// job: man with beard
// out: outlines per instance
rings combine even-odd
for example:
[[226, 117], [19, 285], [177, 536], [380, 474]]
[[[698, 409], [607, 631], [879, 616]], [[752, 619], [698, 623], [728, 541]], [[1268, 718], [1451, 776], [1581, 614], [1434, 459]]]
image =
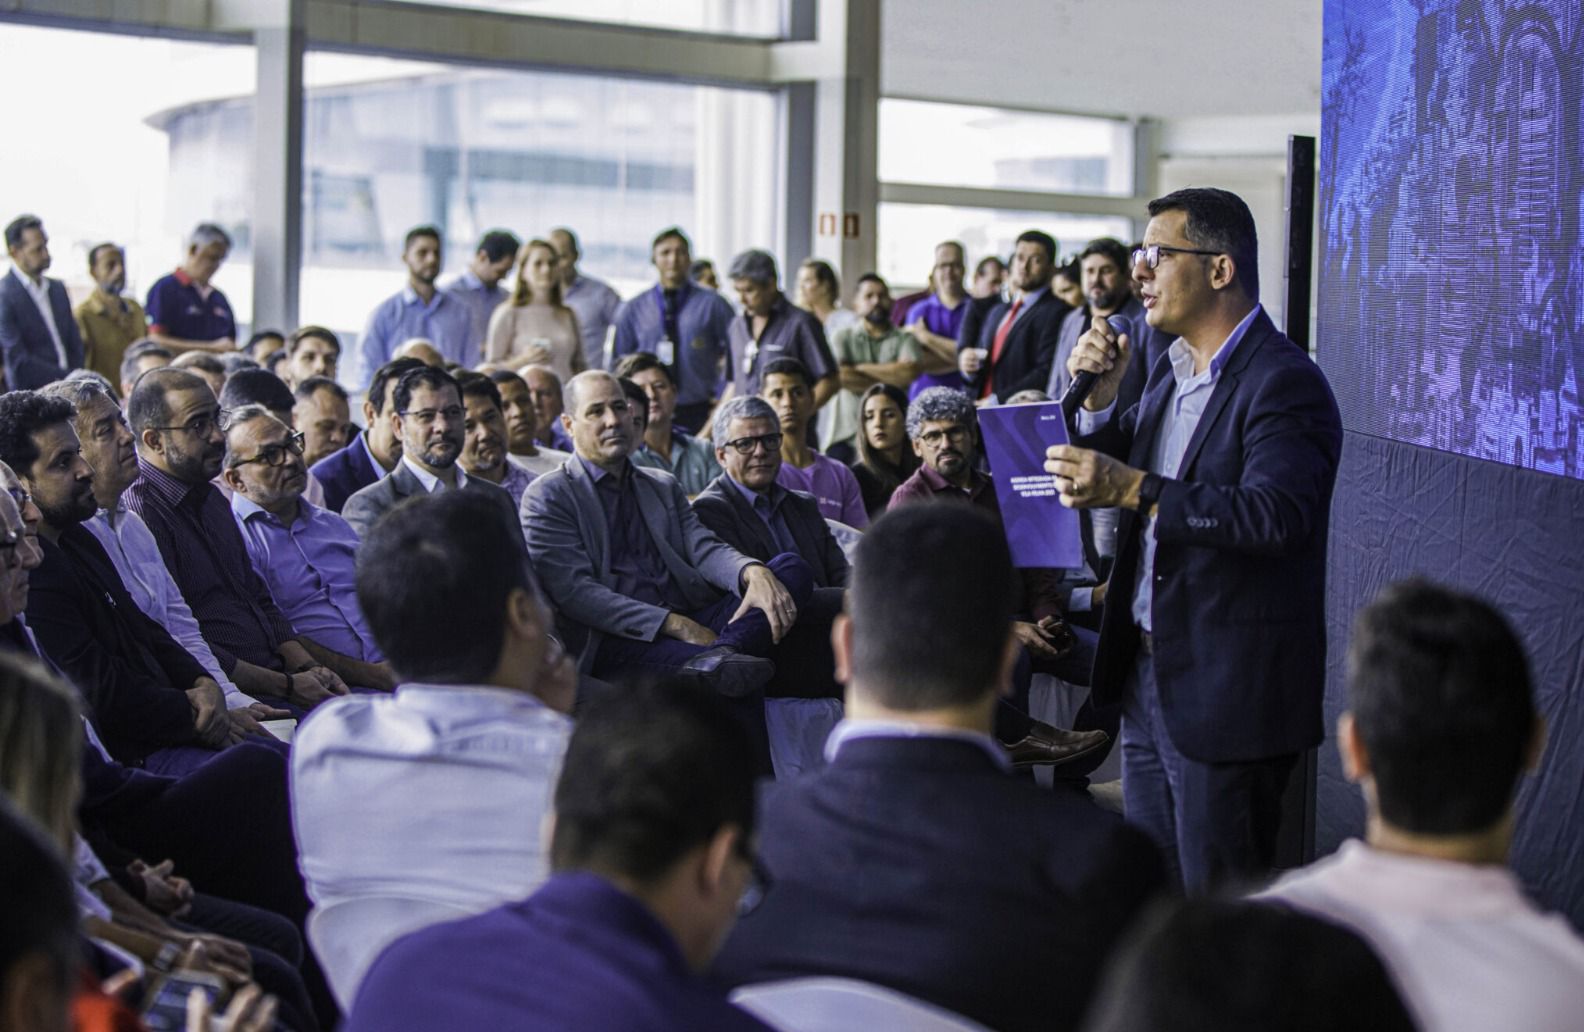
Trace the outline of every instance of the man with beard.
[[138, 441], [139, 477], [126, 491], [127, 506], [142, 518], [154, 536], [166, 566], [195, 616], [217, 659], [238, 687], [254, 697], [271, 696], [303, 711], [348, 689], [333, 667], [343, 658], [297, 635], [250, 564], [245, 547], [226, 500], [211, 481], [219, 474], [225, 454], [225, 414], [202, 378], [180, 369], [159, 369], [143, 375], [128, 402], [129, 420]]
[[1124, 412], [1140, 399], [1150, 366], [1169, 341], [1161, 339], [1146, 323], [1144, 307], [1132, 293], [1132, 265], [1127, 248], [1112, 237], [1090, 241], [1079, 257], [1083, 290], [1088, 306], [1088, 315], [1081, 309], [1070, 312], [1062, 322], [1054, 361], [1046, 389], [1051, 398], [1060, 400], [1073, 380], [1067, 369], [1068, 361], [1081, 335], [1090, 328], [1093, 319], [1122, 320], [1127, 328], [1115, 331], [1128, 333], [1133, 345], [1133, 358], [1118, 394], [1118, 403]]
[[439, 229], [425, 224], [410, 230], [404, 240], [403, 260], [408, 272], [407, 282], [403, 289], [383, 302], [372, 312], [358, 345], [361, 361], [355, 383], [366, 386], [374, 371], [397, 356], [396, 349], [414, 337], [430, 341], [443, 356], [452, 361], [463, 362], [478, 342], [472, 339], [472, 313], [466, 304], [450, 293], [437, 289], [435, 281], [442, 267], [443, 249]]
[[325, 507], [340, 514], [348, 498], [362, 488], [374, 483], [394, 469], [400, 459], [401, 442], [394, 428], [394, 404], [391, 396], [401, 375], [424, 364], [414, 359], [396, 359], [384, 365], [375, 373], [362, 406], [363, 419], [367, 428], [343, 448], [312, 464], [311, 473], [325, 487]]
[[539, 428], [538, 404], [528, 382], [516, 372], [509, 370], [496, 370], [488, 374], [490, 380], [495, 383], [500, 393], [507, 434], [507, 444], [510, 460], [537, 476], [559, 467], [570, 456], [569, 452], [539, 444], [535, 439]]
[[1018, 292], [1012, 302], [1003, 302], [989, 312], [976, 339], [960, 339], [959, 370], [970, 383], [972, 394], [981, 401], [994, 397], [999, 404], [1023, 389], [1044, 389], [1055, 351], [1061, 320], [1072, 309], [1050, 291], [1055, 259], [1055, 241], [1047, 234], [1031, 229], [1018, 236], [1010, 270], [1012, 283]]
[[355, 559], [359, 538], [343, 518], [308, 502], [303, 494], [309, 478], [303, 458], [303, 437], [258, 405], [250, 405], [233, 412], [227, 433], [228, 451], [223, 479], [232, 492], [231, 507], [254, 568], [297, 633], [344, 657], [337, 665], [338, 671], [350, 683], [387, 690], [394, 688], [393, 675], [364, 620], [356, 598]]
[[831, 351], [839, 364], [840, 388], [819, 414], [819, 439], [827, 455], [846, 464], [856, 458], [860, 395], [875, 383], [887, 383], [905, 390], [921, 372], [922, 353], [916, 337], [891, 323], [892, 300], [886, 282], [873, 272], [859, 278], [852, 306], [860, 323], [837, 332], [831, 340]]
[[126, 279], [124, 251], [115, 243], [100, 243], [89, 252], [89, 270], [97, 288], [73, 312], [84, 347], [84, 367], [97, 372], [114, 381], [119, 375], [120, 365], [128, 346], [147, 335], [148, 325], [144, 310], [136, 301], [122, 296]]
[[465, 473], [501, 486], [508, 494], [515, 509], [528, 485], [536, 475], [508, 458], [506, 421], [501, 391], [491, 378], [478, 373], [462, 372], [457, 377], [465, 411], [464, 442], [459, 461]]
[[511, 525], [516, 525], [516, 511], [503, 489], [480, 478], [468, 476], [457, 464], [463, 448], [466, 415], [457, 381], [443, 370], [423, 366], [403, 374], [393, 391], [394, 427], [401, 441], [402, 458], [390, 475], [356, 493], [348, 500], [342, 514], [362, 539], [382, 516], [408, 497], [448, 490], [480, 491], [497, 500], [502, 517]]

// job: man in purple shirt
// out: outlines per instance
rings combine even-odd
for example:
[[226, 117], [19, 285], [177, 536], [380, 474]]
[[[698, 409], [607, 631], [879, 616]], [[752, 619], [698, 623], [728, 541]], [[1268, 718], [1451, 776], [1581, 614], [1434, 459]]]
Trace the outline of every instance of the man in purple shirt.
[[809, 370], [815, 410], [824, 404], [840, 387], [837, 366], [819, 322], [813, 315], [791, 305], [779, 288], [775, 259], [765, 251], [751, 250], [736, 256], [728, 271], [743, 307], [743, 316], [731, 322], [727, 374], [729, 383], [721, 399], [761, 393], [763, 371], [770, 362], [783, 358], [797, 359]]
[[964, 317], [970, 307], [968, 296], [964, 288], [965, 258], [963, 245], [955, 240], [936, 245], [931, 278], [932, 293], [925, 299], [908, 309], [906, 329], [916, 338], [925, 354], [924, 373], [915, 380], [909, 391], [910, 397], [930, 387], [943, 386], [966, 390], [968, 385], [957, 369], [957, 340]]
[[776, 482], [789, 489], [804, 492], [814, 497], [822, 515], [857, 529], [868, 527], [868, 516], [856, 478], [847, 466], [815, 451], [808, 443], [806, 431], [815, 408], [812, 378], [807, 368], [796, 359], [781, 358], [765, 366], [761, 395], [777, 413], [781, 430], [781, 469]]
[[673, 685], [599, 699], [584, 712], [572, 734], [556, 793], [550, 880], [529, 898], [459, 921], [431, 926], [398, 941], [380, 956], [363, 981], [345, 1027], [348, 1032], [531, 1028], [541, 1032], [583, 1032], [595, 1029], [641, 1029], [647, 1032], [764, 1032], [768, 1027], [734, 1006], [700, 977], [734, 922], [764, 899], [768, 883], [752, 847], [755, 825], [754, 758], [733, 715], [722, 700]]

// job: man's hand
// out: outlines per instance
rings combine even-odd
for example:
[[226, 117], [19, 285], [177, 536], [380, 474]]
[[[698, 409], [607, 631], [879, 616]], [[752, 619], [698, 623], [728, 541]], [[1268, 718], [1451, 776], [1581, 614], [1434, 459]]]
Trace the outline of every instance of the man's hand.
[[1037, 623], [1022, 621], [1014, 621], [1014, 630], [1021, 644], [1035, 655], [1054, 659], [1063, 655], [1072, 647], [1072, 636], [1060, 619], [1049, 615]]
[[876, 382], [873, 377], [861, 372], [853, 365], [841, 365], [840, 370], [840, 381], [843, 389], [860, 393]]
[[[175, 968], [215, 974], [234, 987], [246, 984], [250, 979], [251, 959], [240, 944], [217, 936], [187, 935], [177, 937], [176, 941], [186, 946]], [[238, 950], [245, 962], [244, 966], [233, 963]]]
[[188, 881], [173, 874], [173, 861], [167, 859], [152, 868], [140, 859], [131, 862], [127, 868], [130, 873], [141, 880], [144, 888], [143, 900], [148, 907], [161, 915], [179, 918], [189, 911], [194, 891]]
[[667, 636], [696, 646], [707, 647], [714, 644], [717, 637], [716, 633], [707, 627], [679, 613], [672, 612], [668, 614], [661, 628], [661, 633]]
[[770, 624], [773, 640], [779, 642], [792, 627], [797, 617], [796, 605], [785, 588], [765, 566], [756, 564], [745, 568], [743, 575], [745, 586], [741, 604], [731, 618], [733, 622], [742, 616], [750, 609], [756, 608], [764, 612]]
[[275, 1027], [275, 1017], [278, 1005], [275, 997], [264, 994], [261, 988], [255, 984], [249, 984], [238, 992], [231, 1000], [224, 1014], [215, 1017], [204, 993], [196, 987], [190, 994], [187, 1003], [186, 1032], [267, 1032]]
[[1109, 580], [1108, 580], [1097, 585], [1092, 589], [1090, 605], [1092, 609], [1097, 609], [1103, 606], [1108, 590]]
[[958, 354], [958, 369], [965, 379], [973, 379], [980, 369], [986, 357], [986, 349], [974, 347], [969, 347], [961, 350]]
[[1045, 470], [1055, 476], [1061, 503], [1070, 508], [1137, 507], [1139, 489], [1146, 473], [1100, 452], [1068, 445], [1055, 445], [1048, 448]]
[[287, 700], [310, 708], [331, 698], [348, 694], [347, 686], [332, 672], [321, 666], [313, 666], [288, 676]]
[[290, 711], [269, 706], [262, 703], [253, 703], [247, 706], [230, 709], [229, 714], [233, 741], [239, 741], [250, 735], [275, 738], [270, 732], [262, 726], [262, 721], [289, 719], [293, 716]]
[[1079, 372], [1094, 372], [1099, 378], [1093, 389], [1084, 402], [1083, 408], [1095, 412], [1102, 411], [1114, 403], [1123, 377], [1129, 364], [1131, 346], [1127, 334], [1117, 334], [1104, 317], [1094, 316], [1090, 329], [1080, 336], [1067, 364], [1068, 373], [1075, 378]]
[[201, 743], [212, 748], [222, 748], [229, 743], [231, 730], [229, 715], [226, 709], [223, 691], [211, 677], [199, 677], [186, 693], [194, 715], [194, 729]]

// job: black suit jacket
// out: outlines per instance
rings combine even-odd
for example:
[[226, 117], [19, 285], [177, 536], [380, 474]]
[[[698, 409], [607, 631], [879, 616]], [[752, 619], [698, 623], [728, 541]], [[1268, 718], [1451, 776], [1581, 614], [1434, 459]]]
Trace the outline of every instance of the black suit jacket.
[[1145, 902], [1165, 885], [1160, 857], [1143, 836], [1076, 793], [1043, 791], [1002, 771], [978, 743], [926, 738], [858, 738], [843, 745], [831, 765], [795, 780], [767, 785], [760, 810], [760, 852], [774, 882], [760, 907], [739, 921], [714, 965], [717, 978], [734, 985], [815, 974], [868, 980], [935, 1003], [999, 1030], [1054, 1032], [1077, 1027], [1113, 942]]
[[36, 389], [64, 377], [70, 370], [83, 366], [84, 349], [64, 284], [57, 280], [46, 279], [52, 315], [67, 358], [67, 367], [63, 369], [47, 324], [14, 269], [0, 279], [0, 349], [3, 353], [6, 382], [10, 389]]
[[[1302, 751], [1323, 740], [1322, 703], [1325, 664], [1325, 568], [1329, 510], [1342, 441], [1339, 410], [1320, 368], [1260, 312], [1222, 371], [1174, 478], [1167, 479], [1159, 497], [1151, 617], [1155, 673], [1167, 730], [1181, 753], [1205, 762], [1249, 761]], [[1133, 510], [1123, 510], [1092, 682], [1094, 697], [1101, 705], [1119, 701], [1137, 653], [1138, 635], [1131, 614], [1143, 544], [1143, 524]], [[1147, 470], [1163, 415], [1176, 389], [1170, 360], [1156, 358], [1140, 404], [1078, 443], [1107, 452]]]
[[[767, 563], [780, 551], [769, 529], [725, 473], [721, 473], [692, 501], [692, 508], [702, 524], [729, 546], [749, 557]], [[776, 485], [773, 490], [782, 494], [781, 513], [800, 555], [813, 570], [815, 587], [846, 587], [849, 571], [849, 564], [813, 497]]]
[[[985, 349], [989, 355], [980, 372], [970, 383], [975, 397], [982, 388], [987, 369], [993, 376], [994, 395], [1002, 402], [1015, 393], [1026, 389], [1045, 390], [1056, 351], [1062, 319], [1073, 309], [1047, 289], [1030, 305], [1023, 309], [1009, 331], [999, 361], [993, 361], [995, 335], [1011, 306], [1003, 301], [989, 311], [980, 330], [977, 346]], [[959, 351], [969, 345], [960, 340]]]

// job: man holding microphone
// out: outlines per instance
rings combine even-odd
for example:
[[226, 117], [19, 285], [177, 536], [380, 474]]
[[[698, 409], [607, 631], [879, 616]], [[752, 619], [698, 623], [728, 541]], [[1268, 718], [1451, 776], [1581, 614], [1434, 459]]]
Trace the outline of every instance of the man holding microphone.
[[1123, 509], [1092, 681], [1096, 705], [1121, 704], [1125, 813], [1161, 845], [1189, 891], [1202, 892], [1230, 878], [1257, 876], [1272, 867], [1283, 792], [1300, 753], [1323, 740], [1324, 586], [1328, 515], [1342, 438], [1335, 398], [1318, 367], [1274, 326], [1258, 302], [1257, 243], [1253, 217], [1240, 197], [1218, 189], [1187, 189], [1153, 201], [1143, 247], [1132, 256], [1148, 324], [1174, 341], [1136, 406], [1116, 412], [1116, 395], [1128, 366], [1131, 342], [1098, 317], [1080, 338], [1067, 364], [1072, 375], [1093, 374], [1093, 385], [1078, 414], [1076, 444], [1049, 448], [1045, 470], [1055, 475], [1063, 504], [1079, 508], [1119, 506]]

